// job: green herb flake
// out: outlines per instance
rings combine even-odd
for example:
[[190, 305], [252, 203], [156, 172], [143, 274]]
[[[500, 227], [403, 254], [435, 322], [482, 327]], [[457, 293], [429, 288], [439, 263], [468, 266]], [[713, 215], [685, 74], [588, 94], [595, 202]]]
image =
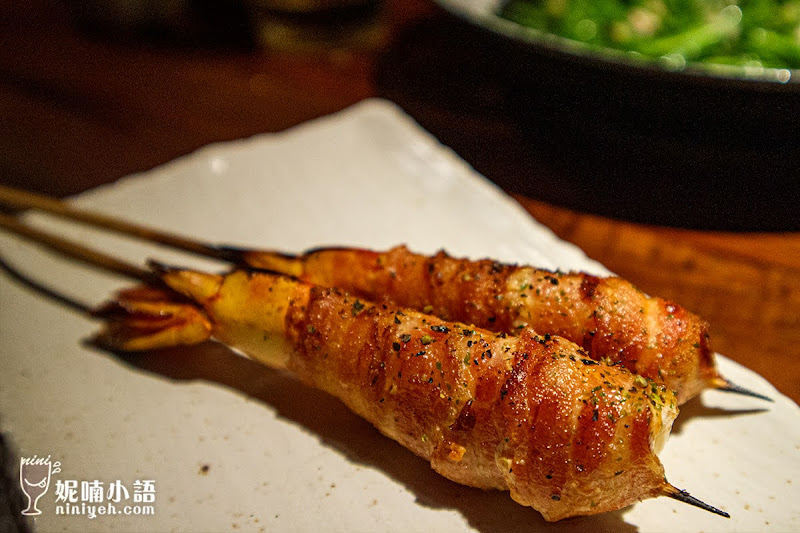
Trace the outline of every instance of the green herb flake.
[[364, 309], [364, 304], [357, 299], [352, 305], [352, 306], [351, 310], [354, 317], [356, 315]]

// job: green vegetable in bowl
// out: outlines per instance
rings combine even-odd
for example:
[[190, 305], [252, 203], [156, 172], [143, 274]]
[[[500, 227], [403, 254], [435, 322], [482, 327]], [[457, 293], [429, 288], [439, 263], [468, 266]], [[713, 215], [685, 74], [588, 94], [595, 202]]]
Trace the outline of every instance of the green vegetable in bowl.
[[522, 25], [584, 43], [592, 48], [621, 50], [644, 58], [659, 59], [668, 67], [681, 69], [690, 63], [699, 63], [776, 68], [800, 68], [800, 0], [509, 0], [501, 9], [499, 16]]

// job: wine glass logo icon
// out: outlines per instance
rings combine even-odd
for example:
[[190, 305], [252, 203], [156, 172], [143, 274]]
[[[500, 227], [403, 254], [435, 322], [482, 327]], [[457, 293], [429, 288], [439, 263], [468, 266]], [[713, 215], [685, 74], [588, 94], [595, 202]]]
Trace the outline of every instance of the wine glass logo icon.
[[49, 487], [51, 475], [53, 472], [53, 465], [48, 455], [45, 459], [35, 456], [32, 458], [21, 458], [20, 467], [20, 484], [22, 492], [28, 497], [28, 505], [26, 509], [22, 511], [22, 515], [40, 515], [42, 511], [37, 508], [37, 504], [39, 500], [47, 491]]

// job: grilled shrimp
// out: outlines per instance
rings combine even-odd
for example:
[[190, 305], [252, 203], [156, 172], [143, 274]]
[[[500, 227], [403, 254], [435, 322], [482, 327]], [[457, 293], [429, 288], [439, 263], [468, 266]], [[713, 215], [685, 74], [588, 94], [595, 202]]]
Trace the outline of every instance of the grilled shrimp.
[[578, 272], [565, 273], [505, 264], [490, 260], [473, 261], [451, 257], [443, 252], [430, 256], [415, 254], [402, 245], [383, 253], [361, 249], [331, 248], [313, 250], [299, 256], [268, 252], [230, 249], [247, 265], [292, 275], [314, 284], [339, 287], [362, 297], [427, 311], [445, 319], [470, 323], [496, 331], [515, 333], [526, 327], [566, 338], [581, 346], [595, 360], [605, 359], [624, 366], [632, 372], [662, 383], [676, 392], [679, 404], [685, 402], [706, 388], [732, 389], [736, 388], [718, 374], [709, 344], [708, 326], [702, 319], [673, 302], [649, 296], [619, 277], [600, 277]]
[[222, 275], [159, 267], [156, 274], [168, 288], [141, 287], [125, 291], [97, 314], [107, 322], [96, 340], [108, 348], [136, 351], [216, 339], [271, 367], [290, 370], [311, 386], [327, 391], [392, 439], [429, 461], [434, 470], [457, 483], [481, 488], [509, 490], [513, 500], [537, 509], [548, 521], [615, 510], [649, 497], [668, 496], [725, 515], [667, 483], [657, 454], [668, 435], [677, 412], [675, 395], [667, 388], [607, 362], [591, 359], [582, 348], [561, 337], [537, 334], [527, 326], [511, 336], [393, 306], [369, 302], [335, 288], [322, 288], [279, 274], [238, 270]]

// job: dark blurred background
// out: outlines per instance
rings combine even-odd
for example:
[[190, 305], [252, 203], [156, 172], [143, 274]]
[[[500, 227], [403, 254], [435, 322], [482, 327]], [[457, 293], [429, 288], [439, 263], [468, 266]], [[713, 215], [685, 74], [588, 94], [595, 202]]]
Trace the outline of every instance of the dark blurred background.
[[[14, 95], [35, 93], [68, 113], [75, 108], [101, 120], [121, 142], [107, 168], [118, 176], [152, 166], [208, 143], [277, 129], [339, 109], [373, 94], [393, 100], [482, 173], [507, 190], [568, 208], [631, 221], [688, 228], [758, 231], [800, 229], [800, 120], [800, 84], [760, 86], [732, 81], [687, 80], [670, 74], [604, 66], [545, 50], [537, 50], [478, 28], [426, 1], [395, 2], [371, 0], [36, 0], [24, 7], [0, 0], [0, 81], [4, 106], [14, 106]], [[37, 182], [55, 180], [66, 170], [81, 173], [81, 163], [58, 162], [51, 175], [26, 175], [29, 156], [14, 130], [16, 117], [6, 122], [0, 143], [0, 171], [5, 181], [35, 187]], [[291, 87], [270, 85], [270, 76], [259, 76], [258, 68], [285, 69], [287, 77], [319, 78], [319, 91], [329, 87], [330, 99], [315, 109], [290, 109]], [[183, 69], [196, 67], [195, 81], [207, 86], [208, 122], [187, 124], [179, 102], [170, 107], [170, 98], [181, 98], [170, 83], [187, 79], [170, 69]], [[108, 75], [89, 95], [71, 54], [82, 54]], [[152, 128], [152, 113], [163, 113], [155, 124], [168, 129], [171, 117], [175, 128], [195, 128], [181, 136], [170, 130], [136, 144], [123, 142], [137, 127]], [[80, 152], [83, 143], [97, 143], [107, 139], [80, 138], [81, 131], [64, 131], [70, 141], [53, 139], [57, 149]], [[75, 48], [54, 53], [41, 38], [49, 33], [69, 34]], [[227, 80], [203, 78], [201, 65], [223, 61], [232, 66]], [[119, 83], [141, 94], [119, 103]], [[53, 136], [58, 129], [50, 116], [42, 131]], [[225, 90], [230, 106], [221, 106], [214, 93]], [[96, 182], [101, 178], [77, 175], [71, 183]], [[136, 69], [164, 69], [155, 76]], [[19, 131], [30, 137], [29, 125]]]

